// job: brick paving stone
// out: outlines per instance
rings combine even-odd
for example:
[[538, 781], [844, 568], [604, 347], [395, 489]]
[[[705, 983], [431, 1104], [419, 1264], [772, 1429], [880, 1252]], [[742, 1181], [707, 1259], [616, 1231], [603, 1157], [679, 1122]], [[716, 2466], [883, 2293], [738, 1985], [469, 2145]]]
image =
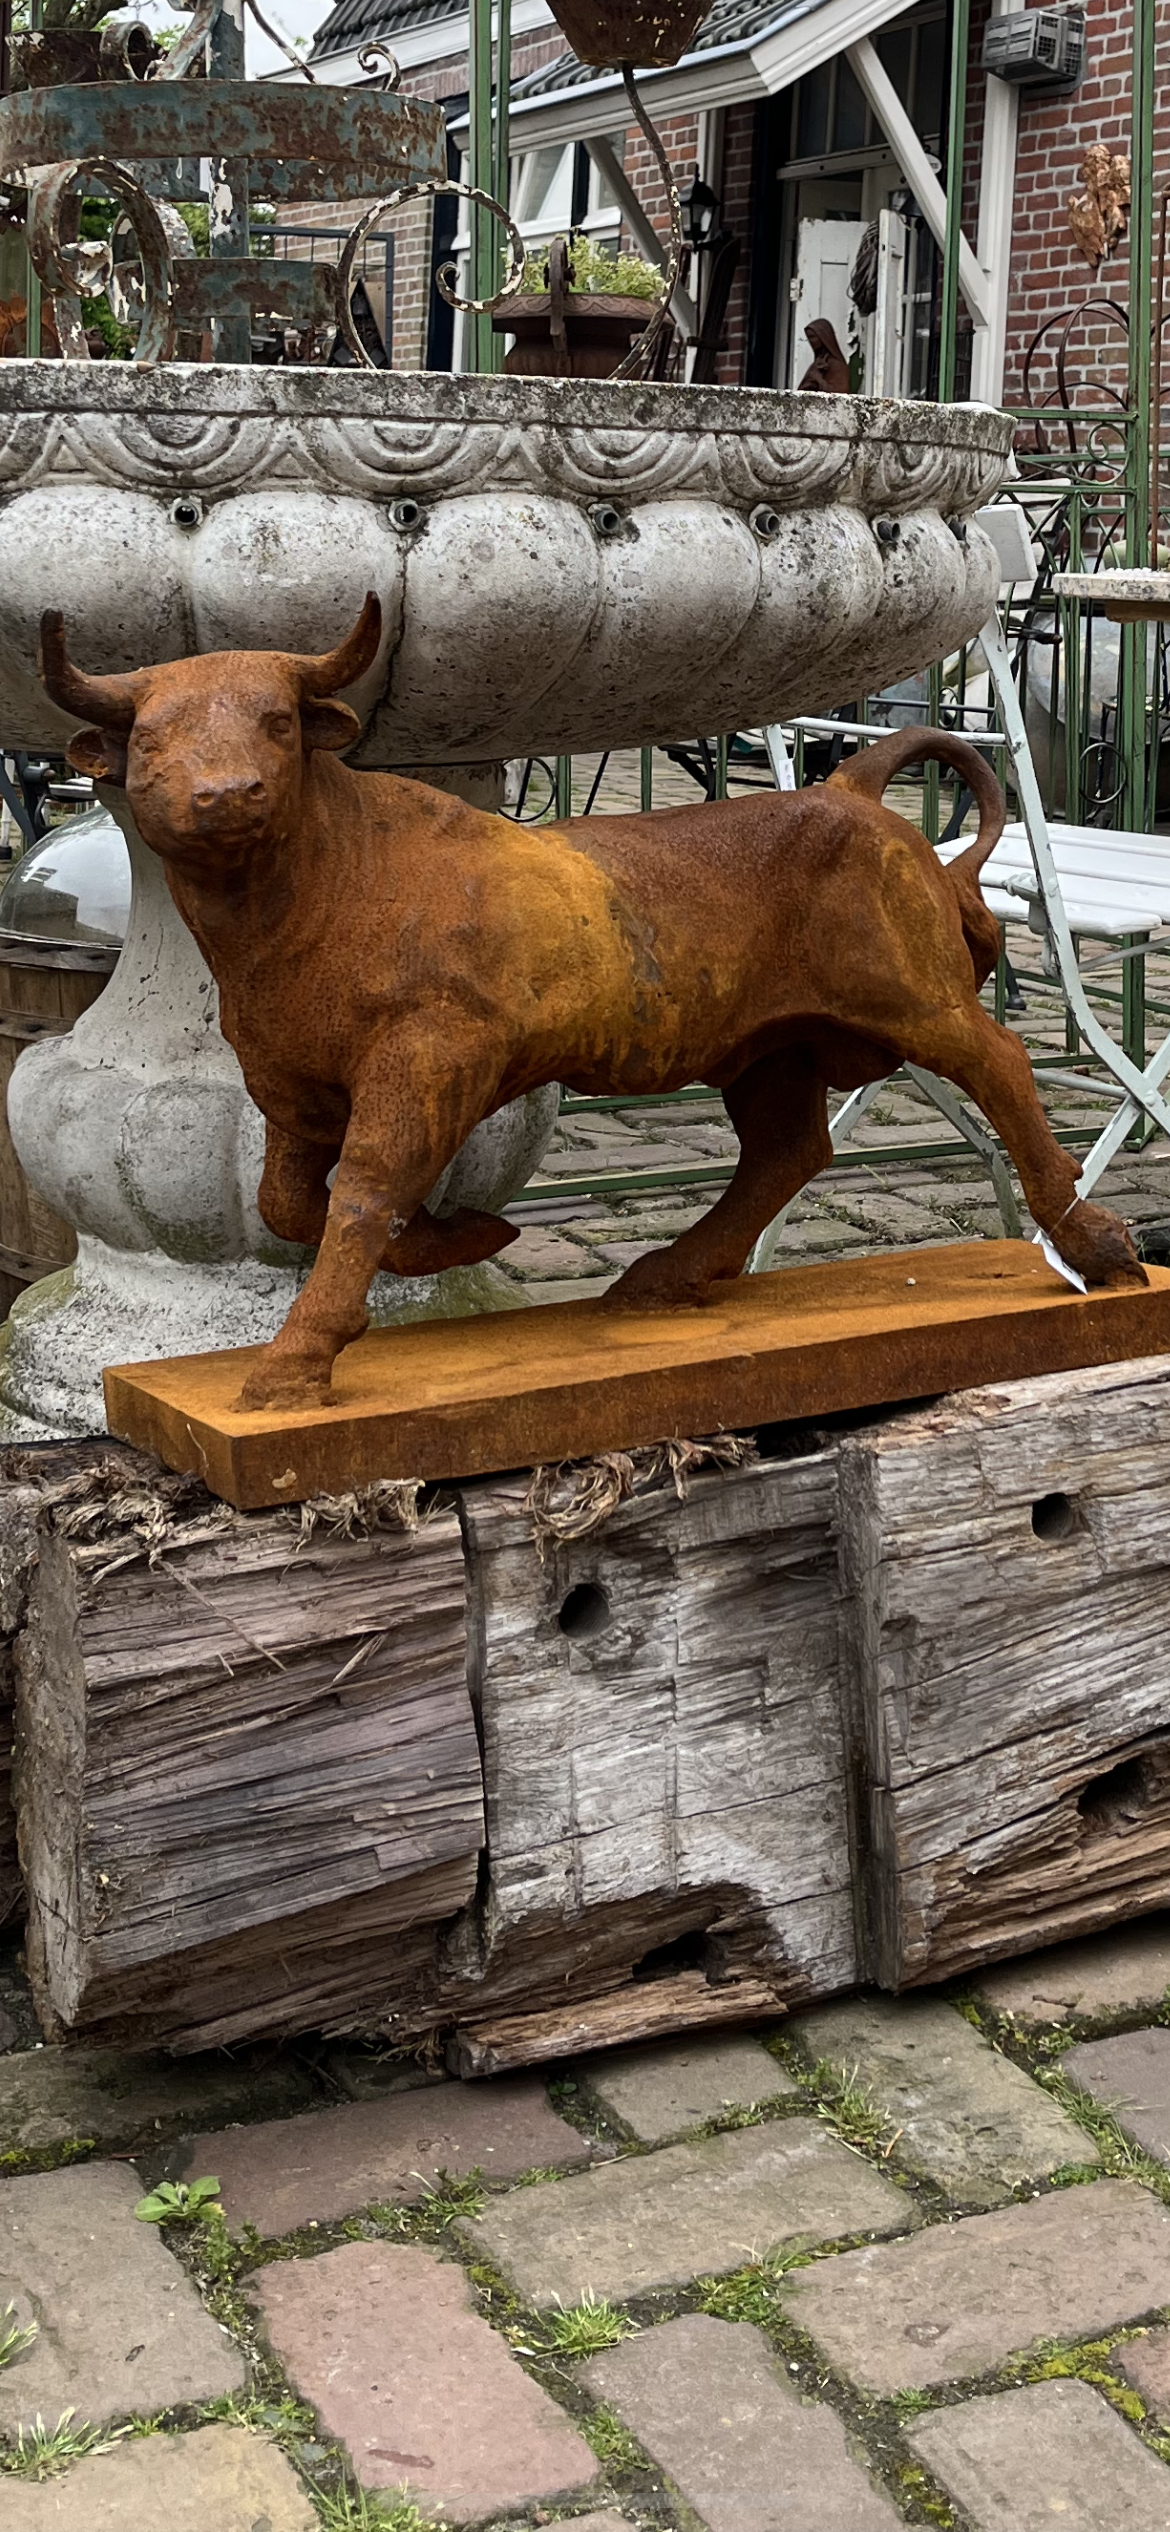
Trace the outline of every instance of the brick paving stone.
[[512, 2180], [536, 2166], [575, 2166], [590, 2160], [589, 2142], [553, 2112], [540, 2081], [524, 2077], [477, 2086], [456, 2083], [340, 2106], [278, 2122], [201, 2135], [185, 2153], [186, 2173], [213, 2173], [221, 2179], [223, 2205], [231, 2223], [252, 2221], [264, 2235], [278, 2235], [309, 2222], [327, 2222], [377, 2201], [417, 2202], [443, 2170], [460, 2177], [478, 2168], [487, 2180]]
[[1116, 2344], [1110, 2355], [1110, 2370], [1120, 2374], [1138, 2391], [1156, 2417], [1164, 2423], [1170, 2419], [1170, 2327], [1154, 2327], [1145, 2336]]
[[1043, 2339], [1088, 2337], [1136, 2320], [1170, 2300], [1170, 2210], [1135, 2183], [1104, 2180], [1063, 2189], [1040, 2199], [928, 2229], [909, 2242], [867, 2247], [817, 2263], [785, 2280], [785, 2307], [841, 2371], [883, 2395], [972, 2377]]
[[909, 2440], [929, 2469], [969, 2516], [975, 2532], [1049, 2532], [1058, 2522], [1063, 2532], [1162, 2532], [1170, 2525], [1170, 2470], [1143, 2445], [1106, 2401], [1086, 2383], [1072, 2380], [1047, 2382], [998, 2395], [981, 2397], [921, 2419], [909, 2429]]
[[1074, 2046], [1060, 2062], [1074, 2082], [1103, 2108], [1113, 2111], [1122, 2127], [1151, 2155], [1170, 2162], [1170, 2029], [1155, 2027]]
[[0, 2433], [11, 2434], [41, 2413], [51, 2425], [71, 2406], [79, 2419], [99, 2426], [119, 2417], [200, 2401], [240, 2388], [245, 2378], [239, 2350], [204, 2310], [190, 2281], [152, 2226], [137, 2222], [132, 2212], [142, 2188], [135, 2174], [121, 2165], [99, 2163], [11, 2181], [5, 2185], [0, 2248], [0, 2312], [12, 2301], [21, 2328], [35, 2320], [39, 2333], [29, 2348], [0, 2371]]
[[458, 2229], [466, 2240], [497, 2263], [530, 2302], [575, 2304], [588, 2292], [621, 2300], [657, 2287], [680, 2286], [702, 2272], [727, 2272], [777, 2246], [830, 2240], [861, 2232], [903, 2233], [917, 2222], [916, 2212], [905, 2193], [810, 2120], [792, 2119], [662, 2149], [651, 2156], [623, 2158], [583, 2177], [508, 2193]]
[[928, 2176], [965, 2207], [990, 2207], [1004, 2202], [1018, 2184], [1040, 2181], [1064, 2165], [1096, 2162], [1098, 2155], [1088, 2136], [1026, 2073], [1001, 2055], [951, 2006], [934, 1998], [859, 1997], [800, 2016], [787, 2027], [811, 2056], [855, 2076], [898, 2133], [891, 2156], [911, 2170]]
[[654, 2328], [583, 2367], [584, 2380], [598, 2397], [610, 2403], [711, 2532], [895, 2532], [901, 2518], [851, 2456], [840, 2417], [824, 2405], [803, 2401], [786, 2378], [759, 2330], [695, 2314]]
[[259, 2070], [221, 2056], [175, 2060], [127, 2056], [115, 2051], [47, 2047], [0, 2056], [0, 2152], [34, 2151], [83, 2137], [97, 2146], [131, 2146], [251, 2112], [273, 2116], [282, 2109], [296, 2109], [314, 2096], [307, 2076], [290, 2060], [279, 2058]]
[[6, 2478], [2, 2514], [5, 2532], [164, 2532], [255, 2532], [320, 2532], [318, 2515], [283, 2455], [261, 2435], [216, 2424], [183, 2436], [153, 2435], [81, 2461], [60, 2478], [37, 2486]]
[[798, 2089], [790, 2076], [758, 2041], [745, 2037], [717, 2037], [616, 2050], [585, 2061], [578, 2071], [596, 2098], [642, 2142], [656, 2144], [725, 2112], [792, 2094]]
[[590, 1252], [564, 1233], [551, 1228], [533, 1226], [523, 1228], [518, 1239], [502, 1254], [501, 1262], [507, 1272], [525, 1278], [545, 1278], [558, 1276], [579, 1277], [593, 1271]]
[[1111, 1933], [1033, 1953], [978, 1974], [979, 1993], [996, 2009], [1025, 2021], [1048, 2025], [1062, 2023], [1075, 2016], [1084, 2018], [1155, 2010], [1170, 1990], [1170, 1916], [1161, 1914]]
[[317, 2258], [269, 2265], [259, 2273], [258, 2294], [267, 2331], [299, 2394], [315, 2407], [325, 2431], [343, 2444], [364, 2487], [407, 2489], [417, 2504], [459, 2522], [479, 2518], [504, 2505], [521, 2505], [583, 2489], [597, 2474], [595, 2457], [562, 2410], [521, 2367], [502, 2338], [473, 2309], [464, 2271], [417, 2246], [353, 2243]]

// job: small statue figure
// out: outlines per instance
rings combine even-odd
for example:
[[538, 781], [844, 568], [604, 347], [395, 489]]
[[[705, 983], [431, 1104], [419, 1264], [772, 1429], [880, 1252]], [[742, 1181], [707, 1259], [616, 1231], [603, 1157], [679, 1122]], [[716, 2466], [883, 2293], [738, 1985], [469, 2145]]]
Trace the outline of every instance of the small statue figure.
[[[909, 1059], [961, 1085], [1005, 1140], [1035, 1218], [1090, 1284], [1143, 1284], [1147, 1278], [1120, 1220], [1076, 1195], [1077, 1161], [1053, 1139], [1023, 1046], [978, 1001], [1000, 943], [977, 878], [1005, 823], [1004, 795], [973, 745], [941, 730], [895, 730], [816, 788], [629, 815], [571, 818], [534, 830], [392, 774], [354, 771], [339, 760], [360, 735], [357, 715], [335, 697], [373, 665], [381, 639], [381, 606], [371, 593], [351, 634], [324, 658], [261, 651], [204, 655], [120, 675], [86, 675], [69, 660], [61, 615], [42, 617], [42, 677], [53, 701], [88, 722], [67, 751], [79, 770], [126, 789], [130, 809], [219, 985], [222, 1025], [268, 1127], [259, 1209], [274, 1234], [319, 1249], [312, 1273], [242, 1391], [244, 1409], [328, 1403], [335, 1356], [365, 1329], [368, 1285], [379, 1267], [412, 1276], [488, 1257], [517, 1235], [507, 1222], [474, 1210], [434, 1219], [426, 1198], [475, 1125], [520, 1094], [555, 1081], [587, 1094], [648, 1096], [701, 1081], [722, 1092], [742, 1149], [732, 1181], [699, 1224], [629, 1267], [605, 1298], [609, 1309], [695, 1306], [739, 1274], [760, 1231], [831, 1158], [826, 1093], [881, 1079]], [[902, 767], [928, 756], [961, 772], [980, 809], [978, 838], [945, 868], [921, 833], [883, 804], [883, 791]]]
[[1131, 174], [1129, 157], [1114, 153], [1103, 142], [1088, 146], [1080, 172], [1085, 194], [1071, 197], [1068, 208], [1069, 225], [1078, 248], [1096, 273], [1102, 261], [1112, 254], [1126, 233], [1131, 199]]

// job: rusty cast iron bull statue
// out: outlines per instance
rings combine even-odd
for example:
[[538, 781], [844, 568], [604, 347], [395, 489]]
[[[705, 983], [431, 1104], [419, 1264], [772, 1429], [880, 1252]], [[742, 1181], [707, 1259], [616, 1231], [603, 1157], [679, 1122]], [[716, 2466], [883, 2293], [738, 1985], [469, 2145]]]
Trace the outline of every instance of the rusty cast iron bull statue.
[[[703, 1081], [722, 1092], [742, 1150], [732, 1181], [702, 1221], [628, 1269], [606, 1297], [610, 1308], [694, 1305], [740, 1271], [761, 1228], [831, 1157], [825, 1094], [881, 1078], [909, 1059], [959, 1084], [1005, 1140], [1034, 1216], [1092, 1285], [1146, 1280], [1123, 1224], [1076, 1194], [1077, 1166], [1050, 1134], [1024, 1050], [976, 998], [997, 957], [997, 928], [980, 895], [977, 876], [1004, 824], [1003, 794], [974, 748], [938, 730], [895, 732], [815, 788], [645, 814], [569, 819], [534, 831], [394, 775], [351, 771], [338, 758], [358, 738], [358, 719], [336, 696], [372, 664], [380, 642], [380, 606], [371, 594], [351, 635], [324, 658], [260, 652], [206, 655], [123, 675], [87, 676], [69, 661], [61, 615], [43, 616], [43, 682], [57, 704], [95, 724], [74, 738], [70, 761], [99, 780], [119, 784], [219, 985], [222, 1022], [268, 1130], [259, 1209], [274, 1234], [319, 1249], [313, 1272], [241, 1394], [248, 1409], [327, 1401], [335, 1356], [362, 1332], [375, 1269], [415, 1275], [488, 1257], [516, 1235], [502, 1219], [470, 1211], [433, 1219], [425, 1197], [476, 1124], [517, 1095], [556, 1080], [582, 1093], [646, 1094]], [[949, 868], [881, 796], [898, 769], [926, 755], [959, 770], [980, 807], [979, 837]]]

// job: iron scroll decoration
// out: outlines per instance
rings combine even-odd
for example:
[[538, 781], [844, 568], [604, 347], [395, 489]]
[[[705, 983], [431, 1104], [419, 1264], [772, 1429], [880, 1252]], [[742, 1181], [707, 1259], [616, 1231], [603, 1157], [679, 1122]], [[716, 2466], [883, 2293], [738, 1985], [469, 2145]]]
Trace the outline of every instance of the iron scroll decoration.
[[50, 300], [64, 360], [89, 359], [80, 300], [108, 288], [115, 266], [108, 241], [81, 241], [66, 234], [71, 214], [75, 225], [80, 203], [75, 188], [85, 180], [95, 180], [122, 205], [133, 229], [141, 261], [143, 308], [135, 356], [138, 365], [153, 365], [169, 359], [174, 342], [174, 275], [170, 237], [159, 206], [119, 162], [101, 158], [60, 162], [29, 191], [27, 234], [30, 257]]

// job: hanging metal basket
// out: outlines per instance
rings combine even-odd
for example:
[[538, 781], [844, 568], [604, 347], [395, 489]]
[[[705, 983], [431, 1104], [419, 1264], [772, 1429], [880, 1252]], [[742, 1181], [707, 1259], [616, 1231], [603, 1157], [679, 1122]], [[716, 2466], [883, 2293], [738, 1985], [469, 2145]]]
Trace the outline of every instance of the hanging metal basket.
[[554, 16], [582, 65], [606, 67], [629, 64], [636, 68], [673, 66], [687, 50], [708, 12], [709, 0], [696, 7], [693, 0], [552, 0]]

